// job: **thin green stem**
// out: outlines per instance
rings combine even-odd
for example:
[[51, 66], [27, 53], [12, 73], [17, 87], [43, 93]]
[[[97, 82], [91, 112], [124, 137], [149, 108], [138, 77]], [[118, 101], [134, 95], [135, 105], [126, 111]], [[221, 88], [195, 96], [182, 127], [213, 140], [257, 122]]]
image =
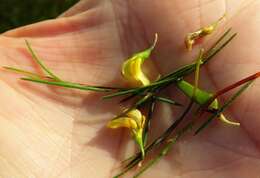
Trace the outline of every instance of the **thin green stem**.
[[195, 73], [194, 86], [193, 92], [192, 94], [192, 98], [194, 98], [196, 93], [196, 91], [198, 88], [199, 82], [200, 66], [202, 63], [202, 58], [204, 50], [205, 49], [201, 49], [198, 57], [196, 61]]
[[146, 121], [144, 129], [143, 137], [144, 139], [143, 138], [144, 144], [144, 146], [146, 146], [148, 138], [148, 134], [150, 130], [151, 124], [151, 122], [155, 108], [156, 104], [156, 100], [155, 102], [154, 97], [150, 102], [149, 108]]
[[41, 76], [35, 73], [31, 72], [16, 68], [12, 67], [3, 66], [3, 68], [9, 71], [24, 75], [28, 77], [35, 78], [43, 78], [43, 76]]

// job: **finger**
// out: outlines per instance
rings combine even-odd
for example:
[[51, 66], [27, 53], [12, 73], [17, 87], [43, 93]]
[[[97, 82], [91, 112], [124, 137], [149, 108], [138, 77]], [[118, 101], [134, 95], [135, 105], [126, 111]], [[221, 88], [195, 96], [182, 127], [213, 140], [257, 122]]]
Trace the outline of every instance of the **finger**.
[[[19, 38], [1, 37], [3, 57], [8, 55], [9, 59], [1, 58], [1, 64], [4, 66], [17, 66], [17, 64], [24, 69], [35, 71], [35, 65], [30, 61], [31, 57], [26, 48], [24, 39], [28, 40], [32, 46], [33, 49], [46, 65], [50, 67], [53, 71], [56, 71], [57, 75], [64, 79], [74, 81], [77, 77], [78, 82], [87, 83], [92, 83], [94, 81], [104, 82], [113, 80], [118, 76], [120, 77], [119, 73], [120, 63], [123, 59], [121, 57], [121, 48], [119, 47], [119, 43], [114, 43], [113, 47], [111, 45], [117, 36], [107, 36], [107, 29], [95, 30], [95, 26], [86, 28], [82, 28], [85, 26], [79, 18], [76, 22], [81, 24], [77, 28], [75, 23], [73, 28], [61, 30], [54, 21], [52, 24], [43, 24], [45, 28], [51, 28], [58, 33], [53, 36], [46, 36], [43, 38], [27, 38], [29, 37]], [[113, 69], [117, 68], [119, 70], [111, 70], [113, 65]]]
[[63, 34], [73, 32], [77, 30], [79, 31], [84, 28], [87, 28], [100, 24], [102, 19], [104, 20], [102, 16], [101, 18], [98, 13], [99, 13], [100, 9], [94, 9], [92, 10], [87, 12], [79, 16], [63, 18], [60, 18], [52, 20], [48, 20], [30, 25], [29, 25], [15, 29], [8, 31], [2, 34], [3, 36], [14, 37], [49, 37]]
[[97, 5], [104, 1], [99, 0], [82, 0], [75, 5], [69, 9], [65, 12], [60, 15], [59, 17], [67, 17], [79, 14], [83, 12], [98, 6]]

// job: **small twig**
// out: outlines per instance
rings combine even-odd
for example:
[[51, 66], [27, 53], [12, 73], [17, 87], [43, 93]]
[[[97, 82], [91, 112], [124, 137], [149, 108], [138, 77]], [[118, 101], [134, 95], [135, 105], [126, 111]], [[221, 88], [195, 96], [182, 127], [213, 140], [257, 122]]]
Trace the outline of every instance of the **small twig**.
[[243, 85], [227, 102], [225, 102], [223, 106], [219, 109], [212, 115], [195, 131], [195, 135], [197, 135], [199, 133], [208, 126], [211, 121], [217, 117], [229, 106], [233, 103], [235, 99], [243, 93], [250, 85], [254, 80], [250, 81]]

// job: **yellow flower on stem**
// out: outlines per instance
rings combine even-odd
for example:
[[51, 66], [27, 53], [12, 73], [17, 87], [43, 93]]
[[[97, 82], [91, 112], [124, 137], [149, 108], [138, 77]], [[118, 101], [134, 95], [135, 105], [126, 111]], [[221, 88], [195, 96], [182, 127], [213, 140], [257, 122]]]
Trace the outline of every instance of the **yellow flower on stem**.
[[150, 81], [147, 76], [143, 73], [142, 69], [142, 65], [146, 59], [147, 59], [150, 57], [151, 53], [154, 48], [156, 44], [158, 39], [158, 36], [159, 35], [155, 34], [155, 38], [153, 43], [151, 47], [143, 51], [139, 52], [135, 54], [130, 58], [123, 63], [122, 68], [122, 76], [131, 82], [138, 82], [142, 84], [144, 86], [146, 86], [150, 84]]
[[[240, 126], [240, 123], [239, 122], [235, 122], [227, 119], [222, 112], [219, 116], [219, 118], [222, 122], [227, 124], [230, 125], [236, 126]], [[219, 103], [217, 99], [215, 99], [211, 104], [209, 107], [211, 109], [218, 110], [219, 108]]]
[[120, 117], [116, 119], [111, 120], [107, 125], [108, 128], [110, 128], [114, 129], [124, 127], [130, 129], [131, 133], [135, 140], [137, 144], [138, 144], [142, 154], [142, 158], [143, 157], [145, 156], [143, 136], [143, 132], [146, 118], [145, 117], [138, 109], [133, 109], [125, 114], [125, 116]]
[[[197, 88], [194, 94], [194, 86], [186, 81], [185, 80], [181, 80], [177, 82], [177, 87], [186, 95], [190, 98], [191, 98], [197, 103], [200, 105], [205, 105], [214, 95], [211, 93], [201, 89]], [[224, 114], [221, 113], [219, 116], [219, 119], [223, 122], [230, 125], [238, 126], [241, 124], [238, 122], [236, 122], [228, 120], [224, 115]], [[216, 111], [220, 108], [219, 103], [219, 102], [216, 97], [216, 100], [215, 98], [208, 107], [209, 110]]]
[[203, 27], [199, 29], [194, 32], [188, 33], [185, 39], [185, 44], [187, 49], [190, 51], [192, 50], [192, 46], [196, 43], [197, 40], [210, 34], [214, 31], [220, 22], [226, 15], [225, 13], [223, 16], [216, 21], [205, 27]]

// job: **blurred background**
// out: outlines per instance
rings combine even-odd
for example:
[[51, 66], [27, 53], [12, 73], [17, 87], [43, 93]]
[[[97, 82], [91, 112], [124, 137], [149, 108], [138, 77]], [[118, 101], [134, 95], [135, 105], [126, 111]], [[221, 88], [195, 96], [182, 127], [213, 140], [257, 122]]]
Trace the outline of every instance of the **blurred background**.
[[7, 31], [7, 30], [15, 28], [21, 26], [33, 23], [47, 19], [55, 18], [56, 17], [79, 1], [80, 0], [0, 0], [0, 33]]

